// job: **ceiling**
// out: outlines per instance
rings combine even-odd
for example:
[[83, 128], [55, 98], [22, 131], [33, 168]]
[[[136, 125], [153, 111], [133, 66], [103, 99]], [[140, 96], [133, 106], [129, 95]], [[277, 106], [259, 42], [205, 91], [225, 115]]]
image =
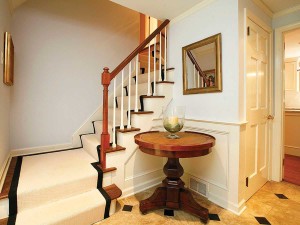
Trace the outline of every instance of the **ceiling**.
[[[169, 19], [173, 19], [198, 4], [204, 4], [208, 0], [150, 0], [109, 0], [111, 1], [124, 6], [143, 13], [159, 19], [163, 19], [167, 18]], [[275, 14], [294, 7], [300, 7], [300, 0], [252, 0], [255, 2], [261, 2], [271, 11]], [[8, 0], [10, 4], [12, 11], [28, 0]]]
[[161, 20], [168, 18], [170, 20], [183, 13], [197, 4], [198, 4], [205, 1], [203, 0], [149, 0], [111, 0], [111, 1], [121, 5], [132, 9], [145, 14]]
[[274, 13], [278, 13], [284, 10], [285, 10], [298, 6], [300, 6], [300, 0], [260, 0]]
[[296, 30], [289, 31], [289, 32], [285, 34], [285, 58], [289, 58], [300, 57], [300, 29], [296, 29]]

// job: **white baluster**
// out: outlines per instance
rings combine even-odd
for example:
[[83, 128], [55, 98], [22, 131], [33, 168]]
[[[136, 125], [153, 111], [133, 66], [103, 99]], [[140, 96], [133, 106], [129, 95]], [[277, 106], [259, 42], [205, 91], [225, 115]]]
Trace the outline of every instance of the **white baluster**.
[[163, 80], [162, 79], [161, 77], [161, 73], [162, 59], [162, 54], [161, 56], [162, 46], [161, 48], [162, 44], [161, 40], [162, 41], [161, 35], [162, 36], [160, 31], [159, 46], [159, 81]]
[[130, 112], [131, 108], [131, 61], [129, 64], [129, 76], [128, 81], [129, 79], [128, 88], [128, 119], [127, 128], [130, 129], [131, 127], [131, 110]]
[[135, 69], [136, 71], [135, 76], [136, 74], [136, 78], [135, 93], [135, 112], [138, 112], [138, 81], [139, 67], [138, 56], [140, 55], [137, 55], [136, 58], [136, 64], [135, 62], [136, 69]]
[[153, 69], [154, 67], [153, 76], [154, 76], [153, 81], [154, 82], [153, 85], [153, 96], [157, 95], [156, 94], [156, 36], [154, 39], [155, 43], [154, 44], [154, 55], [153, 59], [154, 57], [153, 62], [154, 64]]
[[116, 146], [116, 132], [115, 134], [116, 130], [115, 131], [116, 123], [116, 79], [115, 77], [113, 84], [113, 94], [114, 98], [113, 96], [114, 101], [113, 108], [113, 132], [112, 130], [113, 134], [113, 142], [112, 147], [115, 148]]
[[167, 81], [167, 29], [165, 26], [165, 46], [164, 61], [164, 81]]
[[196, 88], [197, 83], [196, 70], [195, 64], [193, 64], [193, 69], [194, 81], [194, 85]]
[[151, 96], [151, 90], [150, 92], [151, 86], [150, 71], [151, 67], [150, 62], [150, 45], [149, 43], [148, 50], [148, 89], [147, 96]]
[[121, 120], [120, 129], [124, 129], [124, 123], [123, 116], [124, 112], [123, 114], [124, 110], [124, 70], [123, 68], [121, 75]]
[[198, 88], [200, 87], [200, 75], [199, 70], [197, 74]]

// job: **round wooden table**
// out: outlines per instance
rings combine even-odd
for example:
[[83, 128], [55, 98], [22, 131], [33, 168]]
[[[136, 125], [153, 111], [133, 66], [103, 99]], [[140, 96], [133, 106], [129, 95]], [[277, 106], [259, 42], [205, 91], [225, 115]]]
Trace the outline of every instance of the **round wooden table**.
[[158, 187], [152, 195], [152, 196], [147, 199], [140, 201], [140, 211], [144, 214], [151, 210], [167, 207], [173, 209], [180, 209], [199, 217], [202, 221], [206, 223], [208, 219], [208, 210], [200, 205], [194, 200], [190, 191], [184, 188], [184, 183], [180, 178], [184, 172], [183, 167], [180, 165], [179, 158], [186, 158], [202, 156], [209, 154], [211, 152], [211, 148], [215, 143], [215, 138], [209, 135], [196, 132], [183, 132], [175, 133], [181, 138], [177, 139], [170, 139], [166, 137], [169, 133], [156, 131], [152, 131], [150, 132], [146, 132], [135, 135], [135, 143], [138, 144], [141, 151], [148, 154], [163, 157], [167, 157], [168, 159], [163, 169], [166, 177], [162, 182], [162, 187]]

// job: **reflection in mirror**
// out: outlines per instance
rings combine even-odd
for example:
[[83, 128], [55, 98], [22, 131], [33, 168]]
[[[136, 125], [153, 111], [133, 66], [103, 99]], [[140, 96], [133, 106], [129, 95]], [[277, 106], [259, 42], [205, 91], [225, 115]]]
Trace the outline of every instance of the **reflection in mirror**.
[[192, 44], [187, 46], [183, 47], [183, 89], [184, 94], [191, 94], [200, 93], [222, 91], [221, 82], [221, 33]]

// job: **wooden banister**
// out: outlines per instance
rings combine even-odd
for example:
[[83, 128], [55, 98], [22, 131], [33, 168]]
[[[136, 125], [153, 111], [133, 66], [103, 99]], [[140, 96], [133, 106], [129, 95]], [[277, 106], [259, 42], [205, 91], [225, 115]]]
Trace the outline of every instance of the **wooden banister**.
[[163, 30], [170, 21], [167, 19], [152, 33], [134, 50], [131, 54], [116, 67], [111, 73], [111, 80], [128, 64], [131, 60], [145, 48], [145, 46], [149, 44], [151, 40]]
[[187, 54], [190, 59], [195, 66], [197, 70], [198, 70], [201, 77], [203, 77], [204, 80], [207, 86], [209, 86], [209, 82], [206, 76], [200, 67], [196, 60], [192, 54], [190, 50], [187, 50]]
[[133, 52], [114, 69], [110, 74], [109, 69], [110, 68], [105, 67], [103, 72], [102, 74], [103, 96], [103, 112], [102, 125], [103, 127], [101, 137], [100, 163], [101, 165], [102, 170], [107, 170], [106, 165], [106, 152], [108, 152], [110, 148], [110, 135], [108, 132], [108, 88], [112, 79], [114, 79], [124, 68], [129, 63], [150, 43], [152, 39], [156, 37], [166, 26], [170, 21], [169, 20], [165, 20], [160, 26], [141, 43]]
[[109, 68], [106, 67], [102, 70], [104, 70], [102, 74], [103, 96], [103, 127], [101, 137], [101, 143], [100, 160], [101, 166], [104, 170], [106, 167], [106, 150], [109, 149], [110, 145], [110, 135], [108, 132], [108, 87], [110, 83], [111, 79], [110, 78]]

